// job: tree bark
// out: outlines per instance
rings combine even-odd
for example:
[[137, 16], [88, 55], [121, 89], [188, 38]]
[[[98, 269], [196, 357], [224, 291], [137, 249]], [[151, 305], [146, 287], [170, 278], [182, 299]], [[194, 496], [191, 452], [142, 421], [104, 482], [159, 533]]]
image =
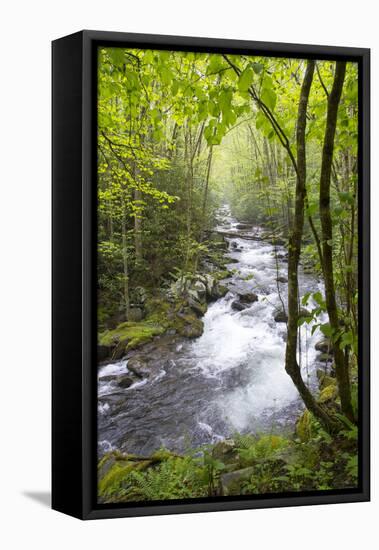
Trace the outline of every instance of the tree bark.
[[126, 320], [128, 320], [130, 315], [130, 308], [129, 285], [128, 260], [127, 240], [126, 229], [126, 210], [124, 206], [122, 214], [122, 246], [123, 268], [123, 272], [124, 278], [123, 283], [124, 304]]
[[[142, 260], [142, 231], [141, 233], [142, 227], [142, 221], [141, 216], [138, 212], [134, 218], [134, 230], [135, 252], [135, 262], [137, 266], [141, 264]], [[140, 189], [135, 189], [134, 194], [134, 201], [141, 201], [142, 196]]]
[[[340, 329], [338, 311], [335, 292], [333, 265], [333, 250], [332, 241], [333, 235], [330, 205], [330, 188], [335, 136], [338, 111], [346, 70], [346, 62], [336, 62], [336, 68], [333, 86], [328, 98], [327, 119], [323, 146], [320, 181], [320, 191], [319, 200], [321, 227], [322, 233], [323, 271], [325, 286], [326, 306], [333, 335], [337, 335]], [[349, 371], [344, 358], [344, 354], [339, 345], [339, 338], [333, 345], [337, 381], [341, 403], [341, 409], [344, 415], [351, 421], [355, 420], [351, 401], [351, 395]]]
[[333, 421], [323, 408], [318, 404], [302, 379], [301, 370], [297, 360], [298, 323], [299, 313], [299, 307], [298, 294], [299, 290], [298, 279], [298, 271], [304, 222], [304, 209], [306, 190], [306, 148], [305, 137], [307, 106], [316, 62], [309, 59], [302, 85], [298, 110], [296, 139], [297, 143], [297, 174], [295, 198], [295, 208], [291, 233], [289, 239], [288, 262], [288, 316], [285, 367], [286, 371], [290, 376], [306, 406], [329, 432], [332, 428]]

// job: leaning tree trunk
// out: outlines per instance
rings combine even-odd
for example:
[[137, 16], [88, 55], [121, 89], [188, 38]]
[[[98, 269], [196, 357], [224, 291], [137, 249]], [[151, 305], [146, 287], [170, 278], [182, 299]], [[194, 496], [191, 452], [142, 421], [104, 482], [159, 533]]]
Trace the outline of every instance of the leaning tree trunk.
[[297, 139], [297, 176], [295, 200], [295, 208], [291, 233], [289, 239], [288, 262], [288, 316], [285, 367], [286, 371], [290, 376], [307, 408], [314, 414], [328, 431], [333, 430], [333, 421], [323, 408], [318, 404], [302, 379], [301, 370], [297, 360], [297, 346], [299, 307], [298, 294], [299, 290], [298, 279], [298, 271], [304, 222], [304, 207], [306, 191], [306, 149], [305, 138], [307, 106], [314, 72], [315, 64], [314, 60], [308, 60], [300, 96], [298, 111], [296, 141]]
[[[336, 62], [336, 70], [332, 89], [328, 99], [327, 117], [323, 148], [320, 181], [320, 192], [319, 201], [322, 236], [323, 261], [322, 263], [325, 286], [326, 305], [332, 334], [336, 336], [340, 329], [337, 304], [336, 300], [333, 267], [333, 253], [332, 240], [333, 236], [330, 206], [330, 194], [331, 174], [338, 109], [346, 71], [346, 62]], [[348, 366], [344, 360], [344, 352], [339, 348], [340, 339], [336, 339], [333, 346], [337, 381], [343, 414], [353, 422], [354, 416], [351, 400], [351, 392]]]

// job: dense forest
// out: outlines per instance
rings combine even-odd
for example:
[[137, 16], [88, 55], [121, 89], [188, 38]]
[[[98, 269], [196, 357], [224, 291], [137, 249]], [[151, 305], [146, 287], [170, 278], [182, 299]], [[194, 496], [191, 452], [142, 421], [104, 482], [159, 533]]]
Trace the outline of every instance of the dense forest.
[[[357, 227], [358, 68], [355, 63], [236, 55], [112, 48], [99, 48], [98, 65], [98, 366], [122, 364], [122, 372], [108, 378], [114, 392], [101, 409], [103, 415], [120, 408], [119, 396], [138, 386], [152, 379], [148, 360], [151, 355], [162, 366], [171, 342], [186, 341], [186, 350], [203, 336], [212, 304], [224, 303], [228, 315], [254, 317], [254, 309], [274, 302], [272, 330], [283, 330], [281, 368], [295, 390], [302, 409], [292, 416], [292, 430], [244, 428], [227, 432], [203, 445], [188, 443], [185, 450], [162, 443], [146, 456], [122, 437], [99, 454], [99, 498], [105, 502], [330, 489], [357, 485], [358, 276]], [[253, 272], [241, 273], [238, 255], [244, 246], [269, 246], [275, 285], [268, 293]], [[309, 364], [307, 347], [314, 337], [320, 355]], [[243, 283], [244, 293], [234, 290]], [[254, 363], [254, 345], [249, 361]]]

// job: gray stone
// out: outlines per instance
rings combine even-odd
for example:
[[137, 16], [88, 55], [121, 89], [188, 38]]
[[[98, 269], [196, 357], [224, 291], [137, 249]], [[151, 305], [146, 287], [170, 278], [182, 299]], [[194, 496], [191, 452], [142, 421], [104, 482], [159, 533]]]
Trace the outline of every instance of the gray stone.
[[255, 293], [249, 292], [251, 293], [247, 293], [241, 294], [243, 293], [238, 294], [240, 301], [244, 303], [253, 303], [257, 301], [258, 301], [258, 297]]
[[150, 371], [147, 365], [147, 362], [142, 359], [138, 357], [133, 357], [128, 360], [127, 365], [127, 369], [141, 379], [149, 376], [150, 372]]
[[127, 388], [131, 386], [134, 382], [134, 381], [130, 376], [126, 375], [121, 375], [116, 378], [117, 385], [122, 388]]
[[329, 339], [327, 338], [325, 338], [316, 343], [315, 348], [316, 350], [321, 352], [322, 353], [330, 353], [332, 350], [332, 345]]
[[279, 323], [282, 322], [286, 323], [288, 320], [286, 313], [282, 310], [276, 313], [274, 317], [275, 322]]
[[142, 308], [136, 307], [130, 308], [128, 320], [134, 322], [138, 322], [142, 320], [143, 318], [144, 317]]
[[236, 310], [237, 311], [241, 311], [247, 308], [248, 306], [240, 301], [238, 300], [234, 300], [231, 305], [232, 309]]
[[220, 477], [220, 488], [222, 496], [235, 495], [240, 495], [242, 483], [250, 480], [250, 478], [254, 475], [255, 471], [255, 466], [246, 468], [223, 474]]

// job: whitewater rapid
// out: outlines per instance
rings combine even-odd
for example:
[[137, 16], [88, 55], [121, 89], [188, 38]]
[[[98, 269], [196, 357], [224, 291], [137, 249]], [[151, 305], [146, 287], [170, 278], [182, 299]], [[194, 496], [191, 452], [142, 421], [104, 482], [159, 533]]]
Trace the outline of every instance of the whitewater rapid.
[[[274, 248], [270, 243], [248, 237], [259, 236], [260, 228], [252, 228], [251, 233], [236, 230], [237, 222], [231, 216], [228, 208], [224, 207], [219, 230], [228, 233], [229, 251], [225, 254], [232, 260], [228, 267], [233, 277], [222, 282], [230, 289], [225, 296], [210, 305], [203, 319], [204, 329], [202, 336], [192, 341], [180, 338], [163, 338], [146, 348], [145, 357], [153, 368], [154, 375], [125, 389], [119, 388], [115, 382], [117, 376], [128, 372], [128, 359], [99, 367], [98, 402], [98, 436], [100, 453], [116, 448], [130, 452], [145, 454], [163, 446], [179, 452], [228, 437], [234, 433], [281, 432], [292, 429], [295, 420], [303, 406], [296, 389], [284, 368], [286, 324], [275, 322], [274, 315], [281, 306], [281, 299], [286, 303], [287, 283], [277, 283], [277, 277], [287, 278], [286, 249], [277, 246], [278, 264], [275, 260]], [[321, 338], [318, 330], [311, 336], [311, 327], [306, 325], [301, 330], [301, 350], [299, 355], [304, 381], [312, 387], [316, 385], [316, 369], [321, 366], [316, 357], [315, 343]], [[255, 292], [260, 299], [242, 311], [236, 311], [231, 307], [238, 293]], [[300, 294], [321, 289], [320, 282], [299, 270]]]

